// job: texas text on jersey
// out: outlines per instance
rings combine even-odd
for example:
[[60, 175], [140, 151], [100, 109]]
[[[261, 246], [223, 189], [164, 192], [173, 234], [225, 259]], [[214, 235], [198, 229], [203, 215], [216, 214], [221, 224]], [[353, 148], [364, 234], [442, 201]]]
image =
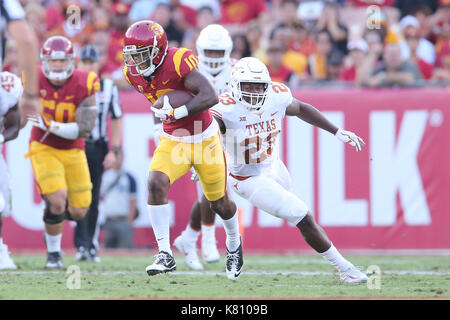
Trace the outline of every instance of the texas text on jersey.
[[[81, 102], [87, 97], [99, 91], [100, 87], [99, 79], [96, 73], [79, 70], [75, 69], [73, 73], [63, 86], [58, 88], [50, 84], [49, 80], [45, 76], [40, 67], [39, 74], [39, 90], [40, 100], [43, 108], [41, 113], [44, 119], [65, 123], [75, 122], [75, 116], [76, 110]], [[46, 136], [46, 132], [38, 127], [33, 126], [30, 137], [30, 141], [36, 141], [49, 146], [59, 149], [70, 149], [75, 148], [84, 149], [85, 144], [84, 139], [80, 138], [73, 140], [62, 138], [51, 133]]]
[[[151, 77], [137, 76], [132, 75], [128, 67], [124, 66], [124, 74], [128, 82], [138, 91], [142, 94], [152, 103], [169, 91], [180, 90], [190, 92], [184, 85], [183, 78], [191, 71], [198, 66], [198, 59], [191, 50], [184, 48], [169, 47], [163, 62], [156, 70]], [[175, 139], [172, 135], [176, 129], [185, 129], [176, 132], [184, 132], [188, 131], [191, 136], [201, 133], [207, 130], [213, 122], [211, 114], [207, 110], [202, 112], [196, 113], [177, 120], [174, 122], [163, 122], [164, 135], [168, 136]], [[201, 122], [201, 132], [197, 132], [199, 127], [198, 122]]]
[[259, 111], [251, 111], [245, 106], [234, 98], [230, 93], [226, 93], [219, 96], [219, 103], [211, 109], [211, 113], [216, 117], [222, 121], [227, 129], [224, 135], [224, 142], [228, 160], [228, 166], [229, 170], [233, 175], [242, 176], [249, 176], [258, 175], [263, 168], [269, 167], [274, 160], [278, 159], [278, 151], [277, 141], [282, 125], [282, 121], [285, 115], [287, 107], [291, 104], [293, 97], [288, 87], [282, 83], [272, 82], [269, 88], [268, 96], [264, 108]]

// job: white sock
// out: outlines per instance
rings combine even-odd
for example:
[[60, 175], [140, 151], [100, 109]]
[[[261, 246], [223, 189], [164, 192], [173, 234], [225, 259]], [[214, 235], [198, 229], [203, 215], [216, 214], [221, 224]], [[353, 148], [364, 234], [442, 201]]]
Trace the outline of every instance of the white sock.
[[236, 212], [233, 217], [227, 220], [223, 220], [223, 223], [226, 234], [227, 235], [226, 240], [226, 246], [229, 251], [232, 252], [236, 251], [240, 244], [240, 236], [239, 229], [238, 216], [237, 212]]
[[216, 240], [215, 235], [215, 224], [209, 225], [202, 224], [201, 227], [202, 239], [202, 243], [203, 241], [208, 242], [214, 242], [214, 244]]
[[49, 252], [60, 252], [61, 250], [61, 245], [62, 233], [61, 233], [57, 235], [50, 235], [45, 232], [44, 233], [44, 234], [48, 251]]
[[331, 247], [326, 251], [320, 254], [327, 260], [340, 272], [348, 270], [351, 267], [353, 267], [353, 264], [351, 263], [342, 256], [334, 246], [335, 245], [331, 244]]
[[185, 229], [182, 233], [183, 239], [188, 242], [195, 246], [197, 241], [200, 234], [200, 231], [194, 230], [191, 226], [189, 222], [187, 226]]
[[170, 227], [169, 223], [170, 215], [170, 207], [168, 203], [163, 205], [148, 205], [148, 211], [150, 218], [154, 234], [158, 244], [159, 251], [164, 251], [168, 253], [173, 256], [172, 251], [170, 247], [170, 237], [169, 239]]

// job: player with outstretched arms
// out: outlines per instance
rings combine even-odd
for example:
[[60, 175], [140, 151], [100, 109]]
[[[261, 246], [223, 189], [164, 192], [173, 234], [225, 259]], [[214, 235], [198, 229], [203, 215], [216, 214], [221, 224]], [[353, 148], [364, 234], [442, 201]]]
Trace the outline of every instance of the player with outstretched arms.
[[342, 282], [349, 283], [367, 282], [367, 276], [341, 255], [328, 238], [324, 231], [314, 220], [306, 205], [292, 192], [290, 176], [284, 164], [279, 158], [276, 146], [282, 125], [282, 121], [285, 116], [295, 116], [334, 135], [340, 140], [354, 146], [359, 152], [364, 141], [353, 133], [337, 127], [325, 118], [320, 111], [308, 104], [293, 98], [288, 87], [281, 83], [272, 82], [266, 66], [256, 58], [243, 58], [234, 65], [231, 78], [231, 93], [226, 93], [219, 96], [219, 103], [210, 110], [216, 119], [225, 138], [225, 145], [230, 173], [229, 178], [234, 192], [251, 202], [256, 207], [297, 226], [307, 243], [331, 263], [339, 271]]
[[[197, 187], [198, 199], [194, 204], [191, 211], [191, 217], [189, 222], [182, 234], [175, 239], [174, 245], [180, 252], [184, 254], [185, 260], [188, 267], [195, 270], [202, 270], [203, 268], [197, 253], [196, 242], [201, 232], [201, 251], [203, 260], [208, 263], [217, 261], [221, 258], [216, 244], [215, 231], [215, 212], [212, 211], [207, 200], [203, 194], [197, 173], [193, 170], [191, 180], [196, 181]], [[231, 76], [232, 65], [233, 63], [230, 57], [233, 45], [232, 40], [228, 32], [223, 26], [216, 24], [212, 24], [202, 29], [196, 41], [196, 46], [199, 62], [199, 70], [213, 85], [218, 95], [230, 91], [228, 84]]]
[[48, 252], [46, 268], [62, 268], [61, 240], [64, 219], [80, 221], [85, 216], [91, 202], [91, 192], [92, 186], [89, 169], [84, 149], [85, 145], [84, 138], [89, 137], [94, 126], [97, 112], [95, 94], [100, 88], [99, 78], [96, 73], [75, 69], [73, 48], [71, 42], [63, 36], [54, 36], [47, 39], [42, 46], [40, 55], [42, 65], [39, 71], [39, 94], [42, 108], [40, 113], [29, 115], [27, 119], [33, 126], [31, 133], [28, 157], [30, 158], [36, 183], [46, 204], [43, 217], [45, 224], [44, 237]]
[[[175, 270], [176, 265], [170, 245], [169, 228], [170, 207], [168, 203], [167, 193], [172, 184], [194, 167], [199, 176], [203, 191], [213, 210], [219, 214], [223, 220], [226, 237], [227, 256], [226, 261], [226, 272], [229, 279], [236, 280], [240, 275], [243, 264], [242, 248], [236, 211], [236, 205], [226, 195], [226, 164], [216, 122], [212, 118], [209, 108], [217, 103], [217, 95], [209, 80], [197, 70], [198, 60], [192, 51], [186, 48], [169, 47], [165, 31], [160, 25], [150, 20], [137, 21], [129, 27], [125, 35], [123, 52], [125, 65], [124, 74], [128, 82], [152, 103], [163, 100], [163, 106], [159, 109], [152, 106], [154, 116], [163, 121], [162, 136], [152, 158], [148, 183], [148, 209], [159, 252], [151, 265], [147, 266], [146, 271], [150, 276]], [[167, 94], [174, 90], [194, 95], [185, 105], [173, 108]], [[214, 155], [214, 161], [194, 161], [198, 155], [202, 160], [205, 154]]]

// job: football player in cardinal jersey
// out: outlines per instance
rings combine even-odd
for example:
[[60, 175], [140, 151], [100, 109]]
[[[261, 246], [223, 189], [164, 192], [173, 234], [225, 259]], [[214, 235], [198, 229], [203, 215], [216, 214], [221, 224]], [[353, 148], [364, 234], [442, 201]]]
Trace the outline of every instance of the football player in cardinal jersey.
[[340, 140], [354, 146], [358, 152], [364, 144], [363, 140], [353, 133], [337, 127], [325, 118], [320, 111], [308, 104], [293, 98], [288, 87], [281, 83], [272, 82], [266, 66], [256, 58], [243, 58], [234, 65], [231, 78], [231, 93], [226, 93], [219, 96], [219, 103], [210, 110], [218, 122], [224, 137], [229, 167], [231, 184], [234, 192], [251, 202], [256, 207], [297, 226], [307, 243], [331, 263], [340, 273], [341, 282], [350, 283], [366, 282], [368, 277], [343, 257], [333, 245], [322, 228], [317, 224], [305, 204], [292, 192], [290, 176], [283, 162], [279, 159], [276, 146], [282, 125], [282, 119], [286, 116], [295, 116], [334, 135]]
[[39, 92], [42, 108], [41, 113], [28, 116], [28, 120], [34, 125], [31, 132], [29, 152], [27, 156], [31, 161], [36, 183], [46, 203], [43, 219], [45, 223], [44, 239], [48, 250], [46, 268], [62, 268], [61, 239], [64, 219], [80, 220], [85, 216], [91, 201], [91, 193], [92, 185], [87, 161], [84, 149], [84, 138], [89, 137], [96, 121], [96, 109], [95, 94], [100, 88], [98, 76], [93, 72], [84, 71], [75, 69], [73, 48], [71, 43], [67, 38], [60, 36], [54, 36], [47, 39], [43, 45], [40, 55], [42, 64], [39, 70]]
[[15, 269], [17, 268], [13, 261], [9, 255], [8, 248], [3, 242], [2, 235], [2, 217], [6, 217], [10, 215], [11, 211], [11, 196], [8, 169], [1, 153], [3, 144], [16, 138], [19, 132], [21, 123], [21, 117], [18, 104], [23, 91], [21, 80], [14, 74], [7, 72], [0, 72], [0, 79], [1, 84], [0, 89], [0, 269]]
[[[236, 211], [236, 205], [226, 196], [226, 166], [224, 153], [219, 136], [217, 123], [213, 119], [208, 109], [217, 103], [217, 95], [209, 80], [198, 71], [198, 60], [192, 51], [186, 48], [169, 47], [165, 31], [160, 25], [150, 20], [137, 21], [129, 27], [125, 35], [123, 52], [125, 65], [124, 74], [129, 83], [152, 103], [164, 96], [164, 106], [159, 109], [152, 107], [155, 116], [163, 121], [162, 136], [151, 161], [148, 185], [148, 210], [159, 251], [154, 262], [145, 269], [149, 276], [176, 270], [176, 264], [171, 250], [169, 234], [169, 222], [170, 208], [168, 202], [167, 193], [171, 185], [190, 170], [193, 165], [198, 175], [205, 195], [214, 211], [223, 219], [226, 236], [227, 257], [226, 262], [226, 272], [229, 279], [236, 280], [240, 275], [243, 263], [242, 248]], [[172, 108], [166, 93], [175, 90], [180, 90], [194, 94], [193, 98], [183, 106]], [[206, 162], [205, 155], [211, 158]]]
[[[217, 248], [215, 233], [215, 214], [211, 209], [206, 198], [204, 196], [199, 182], [197, 173], [193, 170], [191, 180], [197, 181], [198, 200], [194, 204], [191, 211], [191, 217], [190, 221], [180, 236], [175, 239], [174, 244], [177, 249], [184, 255], [187, 266], [195, 270], [202, 270], [203, 267], [198, 257], [196, 243], [199, 235], [202, 234], [201, 245], [201, 249], [203, 260], [207, 262], [216, 262], [221, 258]], [[212, 24], [202, 29], [196, 41], [196, 46], [199, 62], [198, 68], [210, 81], [218, 94], [224, 93], [230, 91], [228, 84], [231, 76], [232, 64], [230, 56], [233, 45], [232, 40], [228, 32], [223, 26], [216, 24]]]

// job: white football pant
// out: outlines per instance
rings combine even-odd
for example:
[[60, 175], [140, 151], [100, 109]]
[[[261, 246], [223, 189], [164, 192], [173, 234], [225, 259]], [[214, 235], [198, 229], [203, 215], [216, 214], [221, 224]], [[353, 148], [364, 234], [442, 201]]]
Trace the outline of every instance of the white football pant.
[[0, 153], [0, 208], [0, 212], [1, 216], [6, 217], [10, 215], [11, 211], [11, 203], [10, 194], [11, 196], [10, 187], [10, 177], [4, 158]]
[[231, 176], [228, 177], [234, 192], [246, 199], [256, 207], [274, 216], [285, 220], [296, 225], [304, 218], [308, 211], [306, 204], [297, 197], [292, 191], [292, 182], [288, 171], [284, 164], [281, 160], [275, 160], [271, 167], [266, 170], [259, 175], [251, 177], [241, 181], [236, 179]]

